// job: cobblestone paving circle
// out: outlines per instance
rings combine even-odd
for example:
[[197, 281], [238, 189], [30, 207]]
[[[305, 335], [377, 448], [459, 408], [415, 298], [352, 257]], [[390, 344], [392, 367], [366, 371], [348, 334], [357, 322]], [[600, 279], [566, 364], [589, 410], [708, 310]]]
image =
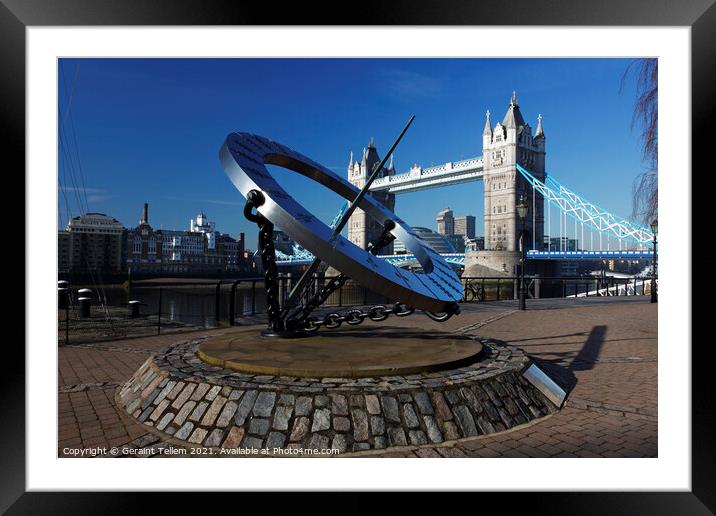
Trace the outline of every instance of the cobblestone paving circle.
[[204, 337], [172, 344], [147, 360], [116, 394], [117, 404], [136, 420], [164, 438], [171, 437], [191, 444], [215, 448], [287, 448], [336, 449], [347, 452], [411, 445], [437, 444], [445, 441], [500, 432], [555, 413], [559, 409], [521, 375], [531, 362], [521, 349], [480, 338], [487, 358], [466, 367], [431, 373], [363, 378], [308, 378], [244, 374], [204, 363], [195, 354]]

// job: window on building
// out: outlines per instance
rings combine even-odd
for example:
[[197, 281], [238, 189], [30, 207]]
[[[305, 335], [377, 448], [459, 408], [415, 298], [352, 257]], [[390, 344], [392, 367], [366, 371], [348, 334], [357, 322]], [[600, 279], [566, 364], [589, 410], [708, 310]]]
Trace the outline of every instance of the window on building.
[[141, 254], [142, 241], [140, 236], [134, 236], [133, 241], [133, 253], [136, 254]]

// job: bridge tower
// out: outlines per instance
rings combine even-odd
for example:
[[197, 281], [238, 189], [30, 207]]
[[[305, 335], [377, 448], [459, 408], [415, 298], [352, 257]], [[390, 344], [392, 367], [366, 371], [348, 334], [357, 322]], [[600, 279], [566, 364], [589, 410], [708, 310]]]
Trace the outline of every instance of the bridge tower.
[[520, 111], [516, 95], [513, 91], [507, 112], [502, 121], [492, 127], [488, 110], [483, 135], [484, 193], [484, 223], [485, 247], [489, 250], [514, 252], [519, 251], [519, 239], [521, 228], [521, 222], [516, 210], [521, 194], [527, 199], [528, 209], [525, 224], [527, 249], [542, 249], [544, 237], [544, 202], [539, 192], [534, 195], [532, 189], [524, 178], [517, 170], [515, 165], [519, 164], [530, 172], [537, 178], [544, 181], [545, 175], [545, 136], [540, 115], [538, 116], [537, 127], [534, 136], [530, 126], [524, 119]]
[[[348, 239], [356, 245], [365, 250], [371, 241], [378, 238], [382, 231], [382, 225], [384, 221], [378, 221], [369, 216], [358, 207], [350, 217], [348, 225]], [[367, 147], [363, 149], [363, 154], [360, 162], [354, 160], [351, 151], [347, 172], [349, 181], [359, 189], [364, 186], [373, 167], [381, 161], [372, 138]], [[367, 193], [393, 212], [395, 207], [395, 194], [389, 193], [385, 191], [371, 192]], [[378, 178], [396, 174], [392, 155], [388, 166], [379, 173]], [[393, 243], [382, 249], [381, 254], [393, 254]]]

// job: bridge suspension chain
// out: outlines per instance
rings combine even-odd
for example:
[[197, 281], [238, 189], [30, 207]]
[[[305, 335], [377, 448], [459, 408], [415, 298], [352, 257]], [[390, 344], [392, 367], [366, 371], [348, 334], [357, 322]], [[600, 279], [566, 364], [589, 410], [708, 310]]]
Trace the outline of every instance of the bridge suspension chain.
[[516, 165], [517, 170], [522, 174], [535, 189], [541, 193], [548, 202], [556, 204], [560, 211], [584, 223], [609, 237], [613, 236], [620, 240], [633, 240], [640, 244], [644, 244], [651, 241], [652, 236], [648, 228], [637, 225], [621, 217], [616, 216], [586, 200], [564, 186], [551, 176], [547, 176], [545, 182], [541, 181], [520, 165]]
[[551, 203], [547, 202], [548, 216], [548, 251], [551, 252], [552, 229], [551, 224]]
[[536, 199], [536, 190], [533, 184], [532, 189], [532, 217], [533, 221], [532, 238], [532, 249], [537, 249], [536, 244], [536, 214], [537, 210]]

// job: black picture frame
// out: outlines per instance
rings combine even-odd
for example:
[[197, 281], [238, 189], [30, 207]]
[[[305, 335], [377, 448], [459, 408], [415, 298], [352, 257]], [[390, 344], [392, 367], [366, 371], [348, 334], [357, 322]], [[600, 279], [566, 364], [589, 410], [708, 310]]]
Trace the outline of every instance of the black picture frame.
[[[338, 4], [332, 9], [307, 3], [283, 3], [238, 1], [143, 0], [0, 0], [0, 85], [1, 141], [5, 150], [5, 162], [20, 170], [25, 168], [25, 29], [30, 26], [136, 25], [253, 25], [316, 24], [339, 25], [457, 25], [690, 26], [692, 49], [692, 156], [695, 170], [698, 163], [708, 164], [708, 153], [713, 144], [716, 97], [716, 7], [713, 0], [667, 1], [631, 0], [594, 0], [550, 1], [526, 0], [469, 2], [449, 1], [398, 1], [391, 3], [366, 0], [356, 3], [350, 14], [340, 13]], [[547, 493], [509, 494], [510, 513], [519, 510], [559, 514], [710, 514], [716, 510], [716, 448], [714, 444], [716, 400], [710, 353], [711, 339], [706, 339], [700, 345], [692, 344], [692, 488], [691, 492]], [[6, 342], [0, 393], [3, 448], [0, 472], [0, 510], [12, 514], [117, 514], [147, 506], [149, 494], [119, 493], [49, 493], [25, 492], [25, 356], [23, 348]], [[371, 503], [354, 493], [340, 502], [344, 508], [369, 509]], [[169, 493], [173, 501], [188, 507], [192, 494]], [[487, 503], [500, 494], [480, 493], [472, 499]], [[282, 503], [288, 508], [303, 503], [295, 495]], [[206, 508], [218, 507], [219, 499], [213, 495], [211, 503], [204, 502]], [[694, 216], [694, 235], [699, 224], [706, 224]], [[271, 513], [281, 509], [280, 505], [273, 505]], [[250, 503], [267, 503], [264, 498]]]

